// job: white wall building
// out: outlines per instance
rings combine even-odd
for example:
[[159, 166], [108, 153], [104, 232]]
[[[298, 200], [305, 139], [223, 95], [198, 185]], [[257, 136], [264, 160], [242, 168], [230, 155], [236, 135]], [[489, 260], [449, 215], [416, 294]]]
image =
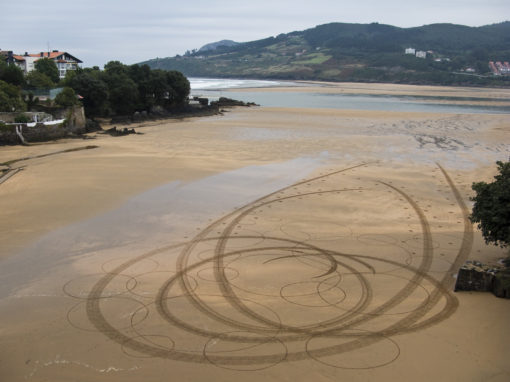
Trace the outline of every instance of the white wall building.
[[66, 52], [61, 52], [57, 50], [53, 50], [52, 52], [42, 52], [35, 54], [28, 54], [26, 51], [24, 55], [15, 55], [11, 53], [6, 59], [9, 59], [27, 74], [35, 69], [35, 62], [42, 58], [48, 58], [55, 62], [59, 72], [59, 78], [64, 79], [68, 70], [76, 70], [82, 61]]
[[405, 54], [415, 55], [416, 51], [414, 48], [406, 48], [405, 50]]
[[417, 58], [421, 58], [425, 59], [427, 55], [427, 52], [423, 51], [418, 51], [416, 52], [416, 56]]

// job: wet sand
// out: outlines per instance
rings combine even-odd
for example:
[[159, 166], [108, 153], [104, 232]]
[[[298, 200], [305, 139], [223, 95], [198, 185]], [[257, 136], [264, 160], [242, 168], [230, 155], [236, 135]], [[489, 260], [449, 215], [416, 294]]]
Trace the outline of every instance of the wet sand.
[[[1, 147], [0, 162], [57, 153], [10, 164], [24, 169], [0, 185], [0, 313], [0, 376], [7, 381], [79, 380], [112, 381], [165, 380], [172, 377], [184, 380], [327, 380], [507, 381], [510, 375], [506, 354], [510, 349], [510, 332], [507, 328], [509, 302], [483, 293], [453, 293], [454, 274], [466, 258], [495, 262], [506, 252], [484, 244], [479, 232], [467, 220], [471, 182], [492, 179], [496, 161], [509, 159], [509, 115], [466, 115], [307, 109], [253, 108], [232, 110], [223, 116], [145, 124], [134, 128], [143, 134], [116, 138], [96, 134], [94, 140], [71, 140], [26, 147]], [[89, 145], [98, 148], [69, 152], [60, 152]]]
[[395, 84], [342, 83], [311, 81], [301, 81], [300, 83], [307, 86], [301, 87], [292, 86], [284, 87], [237, 89], [235, 91], [266, 91], [299, 92], [315, 92], [335, 94], [358, 94], [377, 95], [400, 96], [437, 97], [453, 97], [458, 100], [465, 99], [471, 103], [474, 101], [468, 98], [487, 98], [494, 106], [500, 103], [493, 103], [499, 101], [509, 104], [510, 96], [510, 90], [507, 88], [500, 88], [460, 87], [417, 85]]

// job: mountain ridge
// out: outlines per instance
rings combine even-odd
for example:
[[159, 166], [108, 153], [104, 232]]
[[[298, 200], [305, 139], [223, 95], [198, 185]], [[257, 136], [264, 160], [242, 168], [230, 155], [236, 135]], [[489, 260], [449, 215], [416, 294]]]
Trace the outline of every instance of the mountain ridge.
[[[494, 77], [490, 72], [489, 61], [510, 61], [510, 21], [500, 23], [476, 27], [445, 23], [431, 24], [418, 27], [404, 28], [378, 23], [365, 24], [337, 23], [324, 24], [301, 31], [296, 31], [229, 46], [217, 44], [214, 49], [194, 51], [183, 56], [152, 59], [141, 63], [156, 69], [178, 70], [189, 76], [255, 78], [301, 80], [352, 81], [445, 84], [470, 84], [508, 86], [509, 76]], [[405, 54], [405, 48], [413, 48], [424, 53], [425, 57], [418, 57]]]
[[232, 40], [220, 40], [222, 41], [212, 42], [214, 43], [209, 43], [201, 47], [198, 51], [198, 53], [202, 52], [203, 53], [208, 51], [215, 50], [220, 47], [230, 47], [238, 45], [239, 43]]

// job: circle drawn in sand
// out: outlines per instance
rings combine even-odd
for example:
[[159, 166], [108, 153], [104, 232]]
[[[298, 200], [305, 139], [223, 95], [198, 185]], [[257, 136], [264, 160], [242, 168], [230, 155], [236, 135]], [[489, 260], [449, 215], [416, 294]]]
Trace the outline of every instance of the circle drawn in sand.
[[327, 336], [312, 336], [306, 343], [306, 352], [311, 358], [320, 363], [336, 368], [356, 370], [371, 369], [385, 366], [395, 361], [400, 356], [400, 348], [396, 342], [392, 339], [379, 334], [357, 329], [351, 330], [342, 331], [340, 334], [331, 334]]
[[[98, 274], [92, 274], [83, 276], [70, 280], [64, 285], [62, 289], [65, 294], [71, 297], [84, 300], [90, 299], [90, 293], [94, 285], [106, 275], [98, 272]], [[108, 284], [103, 293], [97, 298], [105, 298], [122, 295], [129, 292], [136, 287], [136, 281], [134, 277], [122, 274], [118, 274], [112, 282]]]
[[[457, 308], [457, 301], [446, 287], [450, 279], [437, 279], [432, 276], [435, 246], [431, 227], [422, 209], [412, 196], [390, 182], [378, 181], [378, 192], [395, 194], [407, 203], [406, 207], [417, 221], [416, 230], [421, 229], [421, 234], [406, 235], [409, 241], [383, 234], [358, 235], [355, 230], [348, 235], [351, 242], [343, 248], [359, 248], [362, 253], [342, 251], [341, 232], [336, 238], [334, 230], [319, 232], [319, 228], [289, 222], [288, 218], [277, 220], [275, 215], [285, 212], [286, 203], [292, 200], [291, 208], [298, 208], [303, 202], [305, 214], [312, 210], [307, 203], [320, 203], [346, 189], [326, 189], [338, 174], [367, 166], [361, 165], [321, 175], [284, 188], [285, 194], [278, 198], [272, 193], [225, 215], [184, 243], [161, 248], [139, 255], [104, 274], [66, 284], [63, 289], [70, 297], [81, 298], [82, 291], [89, 292], [83, 314], [95, 328], [133, 354], [201, 364], [208, 362], [217, 366], [234, 370], [254, 371], [274, 366], [283, 361], [294, 362], [310, 359], [335, 368], [368, 369], [388, 365], [399, 357], [400, 349], [391, 336], [416, 331], [433, 325], [449, 317]], [[152, 278], [157, 272], [132, 277], [123, 273], [139, 262], [145, 267], [151, 263], [143, 261], [150, 258], [164, 259], [167, 251], [179, 251], [175, 257], [175, 271]], [[203, 352], [183, 351], [176, 338], [186, 339], [186, 335], [203, 340]], [[472, 238], [471, 224], [465, 224], [465, 231], [456, 258], [461, 259], [469, 254]], [[445, 171], [439, 166], [454, 195], [459, 193]], [[112, 314], [112, 309], [123, 312], [122, 308], [114, 305], [125, 301], [124, 318]], [[467, 222], [469, 212], [461, 199], [455, 196]], [[114, 293], [130, 293], [132, 299], [123, 300]], [[372, 197], [367, 193], [357, 195], [361, 201]], [[302, 197], [306, 194], [321, 195], [319, 199]], [[151, 298], [146, 305], [137, 301], [143, 297]], [[331, 239], [309, 242], [313, 236]], [[126, 330], [125, 317], [133, 322]], [[142, 322], [146, 335], [137, 330]], [[73, 318], [82, 308], [70, 311]], [[361, 247], [352, 246], [356, 237]], [[306, 310], [308, 316], [295, 318]], [[266, 210], [272, 219], [263, 219]], [[149, 304], [155, 308], [146, 314]], [[336, 203], [343, 198], [334, 196]], [[171, 336], [174, 331], [182, 336]], [[245, 218], [250, 223], [246, 229]]]
[[[260, 337], [258, 341], [254, 343], [231, 342], [219, 337], [213, 337], [208, 340], [204, 347], [203, 355], [210, 363], [218, 367], [231, 370], [242, 371], [257, 371], [266, 369], [274, 366], [280, 363], [286, 359], [288, 352], [286, 345], [278, 338], [269, 336], [267, 337]], [[267, 361], [254, 364], [245, 364], [241, 363], [237, 364], [237, 359], [262, 357], [267, 354], [271, 354], [271, 357], [267, 357]], [[246, 337], [256, 337], [252, 332], [229, 332], [224, 334]], [[231, 362], [227, 365], [222, 362], [225, 357], [230, 357]], [[220, 359], [222, 363], [218, 363]]]

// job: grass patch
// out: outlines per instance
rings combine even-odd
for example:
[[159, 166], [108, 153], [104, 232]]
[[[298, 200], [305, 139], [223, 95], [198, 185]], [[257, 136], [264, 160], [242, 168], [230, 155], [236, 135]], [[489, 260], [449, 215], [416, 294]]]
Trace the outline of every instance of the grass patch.
[[331, 56], [326, 55], [322, 53], [313, 53], [301, 57], [300, 59], [293, 62], [293, 64], [304, 65], [319, 65], [325, 62], [331, 58]]

